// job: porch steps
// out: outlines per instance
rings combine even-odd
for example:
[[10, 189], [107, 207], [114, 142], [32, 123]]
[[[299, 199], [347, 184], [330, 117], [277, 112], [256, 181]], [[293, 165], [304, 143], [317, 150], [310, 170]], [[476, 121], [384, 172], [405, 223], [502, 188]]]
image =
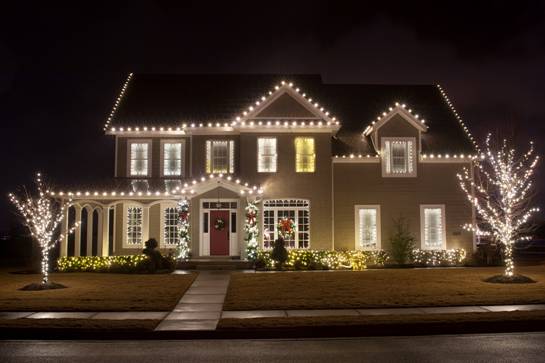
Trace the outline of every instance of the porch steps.
[[252, 269], [252, 263], [247, 261], [237, 259], [219, 258], [212, 258], [200, 259], [191, 259], [188, 261], [180, 262], [176, 265], [178, 269], [203, 270], [231, 270]]

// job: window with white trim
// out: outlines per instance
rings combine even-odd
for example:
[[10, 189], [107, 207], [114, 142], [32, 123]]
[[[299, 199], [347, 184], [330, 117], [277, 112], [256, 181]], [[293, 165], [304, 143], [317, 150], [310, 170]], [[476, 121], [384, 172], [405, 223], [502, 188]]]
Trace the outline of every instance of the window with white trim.
[[272, 248], [273, 243], [278, 237], [277, 226], [279, 221], [284, 218], [288, 218], [293, 220], [296, 226], [296, 232], [292, 238], [284, 240], [286, 248], [310, 248], [310, 204], [308, 200], [300, 199], [278, 199], [276, 200], [267, 200], [263, 202], [263, 244], [264, 248]]
[[277, 172], [277, 138], [258, 138], [258, 172]]
[[296, 156], [295, 160], [296, 166], [296, 172], [300, 173], [309, 172], [315, 172], [315, 163], [316, 159], [315, 148], [315, 142], [314, 138], [310, 137], [295, 137], [295, 150]]
[[206, 140], [206, 173], [234, 173], [234, 140]]
[[368, 250], [376, 250], [380, 248], [380, 206], [376, 205], [356, 205], [356, 233], [357, 249]]
[[444, 205], [421, 205], [421, 243], [423, 249], [446, 249], [445, 213]]
[[129, 176], [150, 176], [150, 170], [151, 162], [150, 164], [151, 142], [149, 141], [145, 141], [129, 140]]
[[163, 209], [164, 215], [164, 245], [170, 246], [177, 245], [178, 240], [179, 236], [178, 231], [178, 212], [176, 207], [167, 207]]
[[163, 164], [162, 162], [163, 171], [162, 176], [182, 176], [183, 161], [183, 143], [180, 141], [161, 141], [162, 151], [162, 156]]
[[381, 138], [382, 160], [382, 172], [384, 177], [412, 177], [416, 176], [415, 138], [405, 138], [399, 137], [397, 138]]
[[143, 208], [136, 206], [128, 206], [127, 209], [127, 245], [142, 245], [142, 236], [143, 214]]

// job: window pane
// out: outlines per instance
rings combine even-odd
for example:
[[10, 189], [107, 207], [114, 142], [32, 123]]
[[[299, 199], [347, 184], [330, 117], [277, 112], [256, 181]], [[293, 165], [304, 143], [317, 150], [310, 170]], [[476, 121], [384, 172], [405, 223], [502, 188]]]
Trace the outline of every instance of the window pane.
[[442, 220], [442, 208], [424, 208], [424, 242], [425, 248], [432, 249], [439, 249], [443, 247], [443, 234], [444, 224]]
[[180, 176], [182, 173], [182, 143], [163, 143], [163, 171], [165, 176]]
[[378, 246], [378, 237], [377, 214], [377, 208], [365, 208], [359, 210], [359, 242], [362, 249], [376, 249]]
[[176, 245], [178, 240], [178, 215], [177, 211], [175, 207], [164, 208], [164, 243], [167, 245]]
[[383, 141], [383, 169], [386, 174], [396, 174], [400, 175], [407, 174], [413, 174], [415, 171], [414, 144], [414, 140], [409, 139], [401, 140], [392, 139]]
[[147, 176], [148, 172], [148, 143], [130, 143], [130, 176]]
[[307, 138], [299, 137], [295, 138], [296, 160], [296, 172], [315, 172], [315, 149], [314, 138]]
[[129, 207], [127, 210], [127, 244], [133, 244], [137, 245], [142, 244], [142, 207]]
[[310, 212], [308, 200], [292, 199], [286, 200], [268, 200], [264, 201], [263, 220], [263, 244], [264, 248], [272, 248], [272, 242], [279, 237], [276, 227], [281, 219], [286, 218], [293, 220], [296, 226], [296, 232], [292, 238], [284, 240], [287, 248], [310, 248]]
[[234, 141], [206, 141], [206, 150], [207, 156], [206, 165], [206, 169], [208, 173], [230, 173], [234, 172]]
[[277, 155], [276, 148], [277, 146], [276, 142], [276, 138], [258, 138], [258, 172], [276, 172], [277, 168]]

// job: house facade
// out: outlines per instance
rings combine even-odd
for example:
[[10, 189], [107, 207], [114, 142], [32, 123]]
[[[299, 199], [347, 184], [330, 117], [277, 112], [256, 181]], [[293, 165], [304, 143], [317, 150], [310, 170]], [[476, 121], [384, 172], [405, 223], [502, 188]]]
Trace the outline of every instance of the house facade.
[[324, 82], [319, 75], [149, 75], [129, 74], [104, 126], [106, 135], [115, 139], [113, 178], [59, 187], [51, 193], [59, 198], [72, 197], [74, 204], [67, 212], [63, 228], [77, 220], [82, 225], [61, 243], [61, 256], [139, 254], [146, 240], [154, 237], [165, 251], [175, 248], [178, 241], [178, 202], [184, 198], [190, 205], [190, 248], [193, 257], [222, 256], [229, 258], [244, 258], [246, 245], [244, 229], [246, 205], [251, 202], [258, 206], [259, 247], [268, 249], [276, 236], [276, 225], [281, 218], [293, 219], [297, 233], [286, 243], [289, 248], [352, 250], [388, 249], [395, 218], [403, 216], [421, 249], [473, 249], [475, 241], [472, 232], [463, 230], [462, 225], [473, 222], [474, 212], [458, 185], [456, 174], [474, 158], [477, 152], [471, 135], [443, 90], [435, 85], [398, 86], [394, 85], [333, 84]]

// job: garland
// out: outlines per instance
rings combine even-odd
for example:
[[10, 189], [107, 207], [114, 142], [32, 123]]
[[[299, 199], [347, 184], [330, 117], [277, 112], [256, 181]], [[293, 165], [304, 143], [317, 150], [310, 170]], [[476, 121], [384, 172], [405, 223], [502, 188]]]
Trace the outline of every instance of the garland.
[[178, 225], [179, 239], [178, 241], [176, 257], [181, 260], [188, 260], [190, 255], [190, 250], [189, 246], [190, 240], [190, 230], [189, 215], [190, 217], [189, 208], [189, 202], [185, 199], [178, 201], [177, 209], [179, 218], [178, 221]]
[[258, 209], [256, 202], [248, 202], [247, 206], [245, 207], [246, 217], [245, 225], [244, 226], [246, 246], [246, 253], [247, 259], [251, 261], [255, 261], [257, 257], [258, 247], [258, 240], [259, 230], [257, 221]]

